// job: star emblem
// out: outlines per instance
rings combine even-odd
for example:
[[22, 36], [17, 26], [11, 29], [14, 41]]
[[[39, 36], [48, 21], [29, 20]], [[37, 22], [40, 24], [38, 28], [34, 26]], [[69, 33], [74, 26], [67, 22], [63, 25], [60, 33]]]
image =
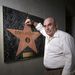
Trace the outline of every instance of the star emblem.
[[25, 26], [23, 30], [13, 29], [11, 29], [7, 28], [7, 32], [8, 31], [18, 38], [19, 40], [19, 44], [18, 49], [16, 53], [16, 56], [18, 56], [24, 49], [25, 48], [28, 46], [36, 53], [37, 53], [37, 49], [36, 46], [35, 41], [40, 35], [40, 33], [38, 32], [32, 32], [31, 27], [29, 26]]

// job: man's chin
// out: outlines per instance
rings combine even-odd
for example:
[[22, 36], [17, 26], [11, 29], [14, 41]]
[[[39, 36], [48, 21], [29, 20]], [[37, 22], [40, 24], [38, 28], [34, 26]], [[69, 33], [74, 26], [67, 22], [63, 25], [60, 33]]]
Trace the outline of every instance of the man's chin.
[[52, 37], [54, 35], [51, 33], [47, 33], [47, 35]]
[[48, 32], [47, 35], [51, 36], [50, 32], [49, 34]]

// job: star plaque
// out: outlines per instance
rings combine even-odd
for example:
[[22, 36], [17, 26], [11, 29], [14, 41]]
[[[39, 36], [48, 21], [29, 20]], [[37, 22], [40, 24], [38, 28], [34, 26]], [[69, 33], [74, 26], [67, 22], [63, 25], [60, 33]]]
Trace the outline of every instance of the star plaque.
[[[5, 63], [9, 63], [18, 61], [32, 59], [37, 58], [43, 56], [44, 48], [44, 39], [42, 35], [33, 27], [25, 26], [27, 25], [23, 26], [24, 24], [24, 22], [27, 17], [27, 13], [23, 12], [7, 7], [3, 6], [3, 27], [2, 25], [3, 29], [3, 42], [4, 46], [3, 44], [4, 54], [4, 61]], [[32, 15], [28, 14], [31, 19], [37, 22], [39, 22], [43, 23], [43, 19], [39, 17]]]
[[10, 34], [12, 34], [19, 39], [19, 44], [16, 54], [17, 57], [24, 49], [25, 48], [28, 46], [36, 53], [37, 53], [37, 47], [36, 49], [35, 39], [37, 39], [40, 35], [40, 33], [38, 32], [32, 32], [31, 27], [27, 26], [25, 26], [23, 30], [12, 29], [8, 29], [6, 30], [12, 33]]

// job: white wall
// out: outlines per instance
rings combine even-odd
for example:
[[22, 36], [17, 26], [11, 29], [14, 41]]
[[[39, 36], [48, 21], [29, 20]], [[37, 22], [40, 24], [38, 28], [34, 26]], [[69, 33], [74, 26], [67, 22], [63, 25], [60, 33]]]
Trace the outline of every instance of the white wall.
[[[63, 30], [65, 30], [65, 5], [63, 0], [0, 0], [0, 5], [8, 6], [8, 7], [16, 9], [20, 11], [27, 12], [30, 14], [43, 18], [45, 18], [49, 16], [54, 16], [56, 19], [59, 25], [59, 28]], [[43, 63], [43, 59], [41, 58], [34, 59], [21, 62], [12, 63], [10, 64], [6, 64], [1, 61], [2, 59], [1, 57], [0, 59], [0, 75], [43, 75], [43, 69], [44, 69], [43, 65], [42, 61]]]

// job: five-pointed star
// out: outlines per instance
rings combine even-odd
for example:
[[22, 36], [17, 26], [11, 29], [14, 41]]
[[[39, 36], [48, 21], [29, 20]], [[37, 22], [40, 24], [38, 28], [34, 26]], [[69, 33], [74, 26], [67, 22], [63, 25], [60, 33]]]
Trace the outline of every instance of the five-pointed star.
[[39, 32], [32, 32], [31, 27], [27, 26], [25, 26], [23, 30], [13, 29], [7, 29], [8, 31], [12, 33], [12, 34], [18, 38], [19, 38], [20, 42], [19, 40], [19, 44], [18, 49], [16, 55], [17, 57], [24, 49], [25, 48], [28, 46], [36, 53], [37, 53], [37, 49], [35, 43], [35, 38], [36, 40], [38, 36], [39, 38], [40, 34]]

